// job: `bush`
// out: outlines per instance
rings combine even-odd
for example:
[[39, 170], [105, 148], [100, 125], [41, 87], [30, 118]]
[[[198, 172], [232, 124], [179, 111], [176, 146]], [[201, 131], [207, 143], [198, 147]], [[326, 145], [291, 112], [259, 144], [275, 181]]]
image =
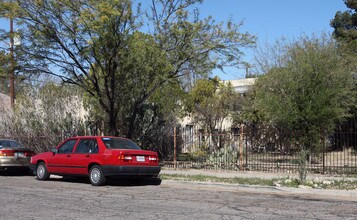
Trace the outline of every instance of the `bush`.
[[238, 150], [234, 148], [230, 147], [224, 147], [214, 151], [211, 153], [206, 161], [206, 162], [210, 164], [214, 164], [220, 168], [228, 167], [233, 165], [235, 168], [239, 163], [240, 154]]

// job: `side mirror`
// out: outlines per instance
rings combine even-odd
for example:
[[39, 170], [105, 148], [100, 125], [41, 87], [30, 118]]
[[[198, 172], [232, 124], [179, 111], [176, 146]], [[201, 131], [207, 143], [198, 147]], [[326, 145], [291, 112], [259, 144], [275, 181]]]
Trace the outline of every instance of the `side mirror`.
[[51, 151], [53, 154], [53, 155], [57, 153], [57, 149], [56, 148], [52, 148]]

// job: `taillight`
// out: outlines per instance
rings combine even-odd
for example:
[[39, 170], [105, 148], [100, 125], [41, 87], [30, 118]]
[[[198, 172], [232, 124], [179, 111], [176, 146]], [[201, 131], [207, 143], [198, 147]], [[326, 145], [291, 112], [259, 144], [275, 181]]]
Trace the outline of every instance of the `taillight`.
[[118, 160], [125, 162], [132, 162], [132, 156], [130, 155], [124, 155], [121, 151], [120, 154], [118, 156]]
[[132, 156], [124, 156], [124, 161], [131, 161], [132, 160]]
[[149, 161], [152, 162], [157, 162], [158, 160], [157, 156], [149, 156]]
[[14, 156], [14, 151], [12, 150], [0, 150], [0, 156]]

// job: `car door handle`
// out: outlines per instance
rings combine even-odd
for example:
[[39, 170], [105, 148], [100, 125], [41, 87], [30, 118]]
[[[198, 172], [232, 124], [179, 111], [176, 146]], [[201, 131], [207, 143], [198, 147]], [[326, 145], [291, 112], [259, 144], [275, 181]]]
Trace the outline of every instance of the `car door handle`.
[[67, 154], [66, 157], [71, 157], [71, 155], [69, 154]]
[[91, 156], [89, 154], [84, 157], [90, 158], [89, 157]]

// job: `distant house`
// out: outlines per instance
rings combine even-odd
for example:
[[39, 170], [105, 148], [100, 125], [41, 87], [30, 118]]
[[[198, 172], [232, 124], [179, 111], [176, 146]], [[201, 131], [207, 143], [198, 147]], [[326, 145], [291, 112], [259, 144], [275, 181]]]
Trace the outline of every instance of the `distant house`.
[[[192, 117], [188, 116], [180, 119], [179, 123], [182, 129], [181, 134], [183, 138], [182, 148], [182, 152], [185, 153], [195, 151], [195, 147], [199, 145], [207, 139], [205, 136], [204, 132], [200, 125], [195, 122]], [[228, 80], [222, 82], [226, 84], [230, 83], [236, 92], [243, 96], [251, 89], [255, 82], [257, 78], [244, 78], [246, 79]], [[232, 118], [228, 117], [228, 118], [224, 119], [220, 127], [223, 130], [228, 131], [232, 131], [233, 133], [239, 129], [232, 128]]]
[[227, 84], [230, 83], [236, 92], [243, 95], [255, 84], [256, 78], [247, 78], [243, 79], [231, 80], [224, 81], [222, 82]]

